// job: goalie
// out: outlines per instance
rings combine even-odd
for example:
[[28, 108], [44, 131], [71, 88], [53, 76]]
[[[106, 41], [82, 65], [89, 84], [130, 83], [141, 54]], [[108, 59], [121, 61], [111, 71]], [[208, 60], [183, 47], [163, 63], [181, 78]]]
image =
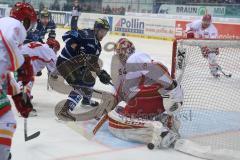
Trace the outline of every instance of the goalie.
[[140, 52], [136, 52], [132, 42], [125, 38], [121, 38], [116, 44], [115, 48], [116, 54], [120, 62], [120, 65], [118, 69], [118, 82], [116, 82], [117, 89], [116, 94], [117, 101], [120, 102], [115, 109], [108, 113], [109, 121], [109, 129], [112, 134], [121, 139], [140, 142], [154, 145], [150, 146], [151, 150], [153, 146], [160, 148], [165, 147], [169, 147], [177, 140], [178, 136], [179, 121], [174, 118], [173, 113], [179, 109], [182, 103], [183, 97], [183, 91], [176, 81], [171, 78], [167, 69], [163, 64], [153, 61], [147, 53]]
[[[216, 28], [212, 22], [212, 16], [209, 14], [205, 14], [202, 18], [202, 20], [197, 20], [190, 23], [186, 25], [186, 32], [187, 38], [210, 39], [216, 39], [218, 35], [218, 32]], [[221, 71], [221, 67], [218, 65], [217, 60], [217, 56], [219, 53], [219, 49], [217, 48], [211, 48], [207, 46], [201, 46], [201, 50], [203, 57], [207, 59], [208, 61], [210, 72], [212, 75], [213, 76], [216, 78], [220, 77], [220, 75], [217, 71]]]

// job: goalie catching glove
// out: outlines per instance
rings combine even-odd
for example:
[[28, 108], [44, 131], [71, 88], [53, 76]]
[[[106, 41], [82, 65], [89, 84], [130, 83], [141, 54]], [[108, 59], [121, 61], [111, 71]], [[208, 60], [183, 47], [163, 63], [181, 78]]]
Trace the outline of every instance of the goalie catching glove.
[[183, 96], [183, 91], [180, 85], [175, 81], [173, 81], [173, 85], [176, 86], [171, 90], [166, 93], [167, 94], [162, 95], [163, 101], [163, 103], [164, 107], [168, 114], [170, 114], [170, 115], [179, 110], [182, 104], [184, 95]]
[[104, 70], [99, 70], [101, 71], [97, 73], [97, 75], [102, 83], [105, 84], [110, 84], [111, 82], [110, 83], [111, 79], [111, 78], [109, 74]]

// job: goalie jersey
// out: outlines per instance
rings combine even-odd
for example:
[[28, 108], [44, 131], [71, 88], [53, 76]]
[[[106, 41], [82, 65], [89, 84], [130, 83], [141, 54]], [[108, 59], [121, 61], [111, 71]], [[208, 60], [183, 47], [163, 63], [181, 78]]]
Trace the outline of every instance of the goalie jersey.
[[[125, 72], [126, 73], [121, 73], [119, 72], [119, 76], [117, 84], [117, 86], [122, 88], [120, 89], [123, 93], [118, 93], [121, 98], [119, 98], [125, 101], [129, 101], [129, 100], [137, 95], [141, 95], [141, 96], [145, 97], [145, 93], [152, 91], [152, 93], [158, 90], [162, 93], [165, 93], [167, 88], [173, 83], [172, 79], [169, 74], [168, 70], [164, 65], [159, 62], [156, 62], [152, 60], [150, 56], [145, 53], [136, 51], [136, 52], [131, 55], [127, 60], [127, 62], [125, 66], [120, 65], [119, 67], [119, 71], [121, 70]], [[149, 96], [153, 96], [155, 95], [151, 95]]]

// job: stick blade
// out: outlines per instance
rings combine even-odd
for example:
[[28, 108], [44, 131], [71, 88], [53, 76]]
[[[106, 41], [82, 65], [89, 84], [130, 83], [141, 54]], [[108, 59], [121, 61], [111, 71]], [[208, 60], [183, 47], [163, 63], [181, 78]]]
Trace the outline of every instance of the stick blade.
[[39, 136], [40, 135], [40, 131], [39, 131], [35, 133], [29, 136], [28, 137], [25, 133], [25, 141], [28, 141], [33, 139]]

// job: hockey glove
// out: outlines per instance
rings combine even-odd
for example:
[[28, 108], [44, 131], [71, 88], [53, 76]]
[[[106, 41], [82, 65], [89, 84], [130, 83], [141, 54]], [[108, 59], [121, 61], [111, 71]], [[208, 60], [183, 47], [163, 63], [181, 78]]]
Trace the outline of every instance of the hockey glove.
[[175, 88], [172, 88], [174, 89], [168, 91], [166, 94], [162, 95], [163, 100], [163, 104], [165, 109], [169, 115], [173, 115], [172, 114], [177, 112], [180, 108], [182, 104], [184, 96], [183, 91], [180, 85], [175, 81], [173, 83], [175, 84]]
[[56, 35], [55, 30], [50, 30], [49, 35], [48, 33], [48, 38], [52, 38], [55, 39], [56, 37]]
[[30, 101], [30, 99], [26, 93], [19, 93], [19, 94], [12, 96], [12, 98], [16, 107], [18, 111], [21, 115], [22, 117], [27, 118], [28, 118], [29, 113], [31, 112], [33, 107]]
[[25, 60], [22, 66], [17, 70], [18, 80], [18, 81], [22, 81], [23, 85], [25, 85], [32, 79], [33, 75], [33, 68], [31, 64], [31, 58], [28, 56], [23, 57], [25, 58]]
[[111, 83], [110, 80], [111, 82], [111, 77], [110, 76], [105, 70], [102, 70], [97, 74], [100, 80], [103, 84], [110, 84]]

